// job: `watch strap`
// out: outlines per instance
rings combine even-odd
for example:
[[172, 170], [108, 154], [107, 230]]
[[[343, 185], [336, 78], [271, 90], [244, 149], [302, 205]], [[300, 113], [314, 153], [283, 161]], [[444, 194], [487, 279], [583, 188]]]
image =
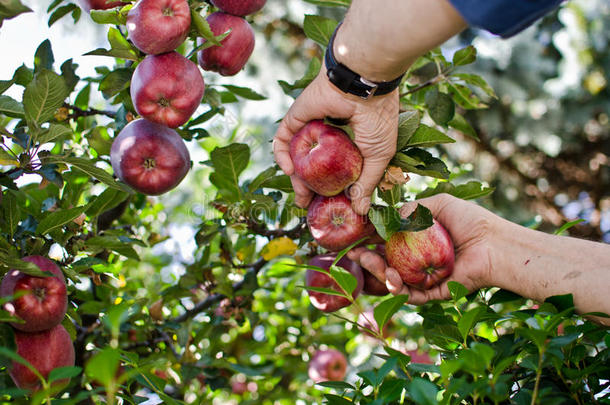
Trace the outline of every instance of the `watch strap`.
[[325, 54], [325, 63], [329, 80], [332, 83], [343, 92], [353, 94], [362, 98], [367, 99], [376, 95], [382, 95], [390, 93], [400, 85], [404, 74], [391, 81], [385, 82], [373, 82], [364, 78], [344, 65], [336, 61], [333, 50], [334, 40], [337, 32], [342, 22], [340, 22], [335, 29], [329, 41]]

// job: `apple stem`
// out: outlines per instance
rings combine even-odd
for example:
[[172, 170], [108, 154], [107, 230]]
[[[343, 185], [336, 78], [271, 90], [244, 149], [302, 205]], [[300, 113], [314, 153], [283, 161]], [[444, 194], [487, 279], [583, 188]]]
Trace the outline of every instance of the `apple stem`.
[[173, 16], [174, 14], [173, 10], [169, 7], [163, 9], [163, 15], [166, 16]]
[[146, 170], [151, 170], [155, 168], [156, 164], [156, 163], [154, 158], [146, 158], [143, 165], [144, 166]]

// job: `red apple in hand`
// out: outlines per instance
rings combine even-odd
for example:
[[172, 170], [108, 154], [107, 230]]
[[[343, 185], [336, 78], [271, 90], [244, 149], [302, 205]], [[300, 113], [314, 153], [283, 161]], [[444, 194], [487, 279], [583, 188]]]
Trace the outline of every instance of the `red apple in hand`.
[[94, 9], [97, 10], [103, 10], [125, 5], [126, 3], [120, 1], [104, 0], [77, 0], [82, 9], [87, 13]]
[[137, 66], [132, 77], [131, 86], [131, 95], [137, 113], [149, 120], [173, 128], [177, 127], [187, 122], [200, 104], [204, 91], [204, 81], [197, 65], [177, 52], [171, 52], [158, 55], [149, 55]]
[[349, 198], [343, 194], [331, 197], [316, 196], [310, 204], [308, 208], [307, 219], [307, 223], [312, 236], [319, 245], [330, 251], [339, 251], [345, 248], [364, 237], [371, 236], [375, 231], [374, 227], [367, 217], [356, 214], [353, 210]]
[[191, 20], [190, 8], [187, 0], [139, 0], [132, 9], [128, 12], [126, 25], [128, 32], [128, 37], [138, 49], [147, 54], [158, 54], [173, 51], [184, 42], [189, 32]]
[[[308, 290], [311, 304], [318, 309], [324, 312], [333, 312], [339, 309], [350, 305], [351, 303], [347, 298], [314, 291]], [[307, 287], [320, 287], [334, 290], [340, 292], [341, 290], [338, 284], [329, 275], [312, 269], [307, 269], [305, 277], [305, 283]], [[354, 300], [359, 294], [362, 289], [363, 281], [362, 269], [358, 264], [344, 257], [337, 262], [337, 266], [342, 267], [353, 275], [357, 280], [357, 285], [355, 289], [352, 293]], [[329, 270], [336, 257], [335, 253], [315, 256], [309, 261], [309, 265], [318, 267]]]
[[50, 277], [37, 277], [31, 276], [14, 269], [8, 271], [2, 280], [0, 287], [0, 296], [5, 297], [25, 292], [22, 296], [8, 303], [4, 307], [10, 314], [23, 319], [26, 323], [11, 323], [15, 328], [27, 332], [36, 332], [52, 328], [62, 321], [67, 309], [67, 293], [64, 275], [54, 262], [42, 256], [29, 256], [22, 260], [33, 263], [39, 267], [41, 271], [49, 273]]
[[[39, 332], [30, 333], [15, 331], [15, 337], [18, 354], [29, 362], [43, 377], [47, 378], [50, 372], [56, 368], [70, 366], [74, 366], [75, 360], [75, 354], [73, 345], [70, 336], [64, 327], [60, 324], [50, 329]], [[17, 387], [24, 389], [28, 389], [37, 390], [41, 388], [40, 380], [36, 376], [36, 375], [25, 366], [14, 361], [9, 371], [10, 375]], [[59, 385], [67, 384], [68, 380], [61, 380], [56, 382]]]
[[[255, 43], [254, 33], [250, 25], [245, 19], [222, 12], [216, 12], [208, 15], [207, 20], [215, 36], [221, 35], [229, 30], [231, 30], [227, 37], [221, 41], [221, 46], [212, 46], [208, 48], [200, 50], [198, 54], [198, 63], [204, 70], [217, 72], [224, 76], [231, 76], [237, 74], [245, 65], [253, 51]], [[198, 45], [205, 43], [205, 39], [199, 37]]]
[[325, 381], [341, 381], [345, 376], [347, 368], [347, 360], [344, 354], [335, 349], [329, 349], [325, 350], [318, 350], [311, 359], [308, 366], [308, 375], [313, 381], [317, 383]]
[[212, 0], [211, 3], [222, 11], [229, 14], [242, 17], [256, 12], [263, 8], [267, 0]]
[[412, 232], [402, 231], [394, 233], [385, 244], [386, 258], [389, 266], [394, 268], [400, 275], [405, 284], [421, 289], [430, 289], [452, 274], [454, 265], [454, 246], [449, 234], [439, 222], [434, 219], [433, 226], [418, 232]]
[[326, 124], [321, 120], [315, 120], [309, 122], [296, 133], [290, 143], [290, 156], [293, 162], [296, 175], [304, 181], [310, 189], [320, 195], [331, 196], [339, 194], [358, 179], [362, 170], [363, 158], [359, 150], [346, 133], [342, 129]]
[[186, 175], [190, 167], [190, 156], [184, 142], [178, 133], [172, 129], [143, 119], [137, 119], [126, 125], [113, 142], [110, 154], [112, 166], [117, 177], [135, 190], [148, 195], [157, 195], [162, 194], [176, 187]]

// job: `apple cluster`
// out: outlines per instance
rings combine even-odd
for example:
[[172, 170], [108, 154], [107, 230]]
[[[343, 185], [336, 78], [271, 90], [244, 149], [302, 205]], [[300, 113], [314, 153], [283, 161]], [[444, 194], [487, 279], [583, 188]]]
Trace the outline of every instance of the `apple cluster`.
[[[61, 324], [67, 309], [67, 291], [65, 279], [61, 270], [53, 261], [41, 256], [27, 256], [22, 260], [35, 264], [46, 276], [38, 277], [29, 275], [15, 269], [9, 270], [4, 276], [0, 285], [0, 296], [12, 298], [4, 307], [9, 314], [22, 320], [21, 322], [11, 322], [14, 332], [17, 353], [31, 364], [45, 379], [53, 369], [60, 367], [73, 366], [75, 361], [75, 351], [69, 334]], [[9, 374], [18, 388], [36, 390], [41, 388], [41, 381], [27, 366], [13, 361]], [[67, 384], [70, 379], [66, 379], [53, 383], [61, 386]]]
[[[126, 24], [128, 35], [134, 46], [147, 55], [136, 67], [131, 80], [130, 92], [135, 110], [140, 117], [126, 125], [114, 140], [110, 154], [112, 167], [117, 177], [136, 191], [149, 195], [160, 195], [174, 188], [183, 180], [190, 168], [190, 155], [181, 137], [175, 129], [187, 122], [199, 106], [204, 95], [205, 83], [197, 65], [175, 50], [187, 39], [191, 26], [191, 10], [187, 0], [140, 0], [127, 12]], [[221, 10], [208, 15], [207, 21], [214, 36], [226, 35], [221, 41], [221, 46], [206, 46], [206, 39], [199, 38], [198, 62], [204, 70], [214, 71], [226, 76], [235, 75], [244, 67], [254, 48], [254, 32], [243, 16], [260, 10], [267, 0], [217, 0], [212, 3]], [[109, 8], [117, 2], [98, 4], [90, 0], [86, 8]]]

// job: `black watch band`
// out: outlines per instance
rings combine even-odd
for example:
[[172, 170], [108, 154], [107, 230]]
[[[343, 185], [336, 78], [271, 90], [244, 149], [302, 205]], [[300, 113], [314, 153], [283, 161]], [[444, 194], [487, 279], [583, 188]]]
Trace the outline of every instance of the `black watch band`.
[[329, 41], [325, 54], [325, 63], [329, 80], [332, 83], [343, 92], [352, 94], [367, 99], [375, 95], [382, 95], [390, 93], [399, 86], [404, 74], [391, 81], [385, 82], [373, 82], [364, 78], [344, 65], [336, 61], [333, 50], [334, 40], [337, 32], [342, 22], [339, 22]]

